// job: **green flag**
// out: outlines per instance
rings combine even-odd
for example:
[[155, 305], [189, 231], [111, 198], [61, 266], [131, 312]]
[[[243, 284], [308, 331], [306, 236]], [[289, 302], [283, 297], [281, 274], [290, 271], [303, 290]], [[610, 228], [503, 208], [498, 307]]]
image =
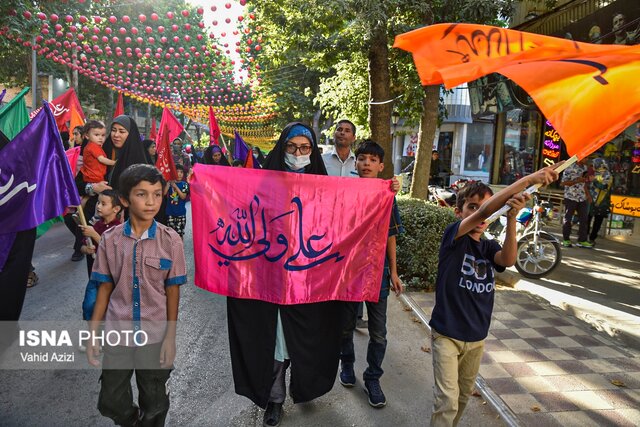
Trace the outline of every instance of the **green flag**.
[[0, 129], [11, 141], [29, 122], [29, 117], [24, 96], [31, 89], [27, 86], [15, 97], [0, 109]]

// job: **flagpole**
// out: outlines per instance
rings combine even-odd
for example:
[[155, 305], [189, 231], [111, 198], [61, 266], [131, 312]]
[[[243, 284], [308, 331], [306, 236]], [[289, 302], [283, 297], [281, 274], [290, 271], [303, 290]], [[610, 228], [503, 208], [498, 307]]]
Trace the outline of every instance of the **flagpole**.
[[[85, 227], [89, 226], [88, 225], [84, 214], [82, 205], [78, 205], [77, 208], [78, 216], [82, 225]], [[95, 247], [93, 244], [92, 240], [89, 236], [86, 240], [87, 244], [87, 247], [94, 249]], [[95, 253], [90, 255], [95, 259]]]
[[[508, 205], [505, 205], [485, 220], [485, 224], [490, 224], [500, 217], [508, 212], [512, 207]], [[555, 168], [556, 172], [560, 173], [578, 160], [578, 156], [574, 155], [562, 164]], [[537, 191], [542, 185], [540, 184], [535, 184], [523, 191], [523, 194], [531, 194]]]

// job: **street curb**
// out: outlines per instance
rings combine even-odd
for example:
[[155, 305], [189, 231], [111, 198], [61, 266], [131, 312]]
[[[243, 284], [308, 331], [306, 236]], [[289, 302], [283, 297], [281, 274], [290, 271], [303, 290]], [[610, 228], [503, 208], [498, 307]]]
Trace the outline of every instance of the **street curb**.
[[640, 322], [637, 316], [622, 314], [618, 311], [595, 302], [587, 301], [541, 286], [518, 277], [510, 282], [516, 274], [509, 272], [511, 277], [504, 278], [496, 276], [496, 279], [519, 291], [525, 291], [538, 296], [580, 320], [596, 330], [603, 332], [627, 346], [640, 351], [640, 335], [637, 326]]
[[[516, 415], [500, 397], [488, 387], [483, 377], [478, 373], [475, 384], [477, 389], [485, 400], [493, 407], [508, 427], [520, 427], [521, 425]], [[425, 312], [420, 307], [411, 297], [403, 293], [399, 297], [403, 304], [409, 306], [430, 334], [431, 329], [428, 323], [429, 319]]]

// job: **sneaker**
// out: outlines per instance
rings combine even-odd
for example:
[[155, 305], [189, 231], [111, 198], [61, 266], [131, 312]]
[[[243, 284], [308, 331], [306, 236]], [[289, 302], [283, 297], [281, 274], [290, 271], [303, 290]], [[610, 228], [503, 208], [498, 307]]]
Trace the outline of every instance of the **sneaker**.
[[352, 387], [356, 384], [356, 379], [354, 371], [352, 364], [344, 363], [341, 366], [341, 370], [339, 376], [339, 380], [341, 384], [345, 387]]
[[563, 240], [561, 243], [563, 247], [572, 247], [572, 244], [570, 240]]
[[282, 411], [283, 403], [268, 402], [264, 415], [263, 420], [263, 427], [274, 427], [279, 426], [282, 416], [283, 412]]
[[82, 252], [78, 251], [74, 251], [73, 256], [72, 254], [71, 260], [74, 262], [80, 261], [84, 258], [84, 254]]
[[589, 242], [594, 248], [596, 245], [596, 241], [594, 240], [589, 240]]
[[588, 241], [584, 241], [580, 242], [577, 242], [576, 245], [577, 247], [586, 248], [593, 248], [594, 245]]
[[386, 405], [386, 398], [380, 386], [379, 380], [365, 380], [364, 385], [365, 392], [368, 394], [368, 398], [369, 404], [373, 407], [379, 408]]
[[356, 328], [361, 329], [367, 329], [368, 327], [368, 321], [361, 318], [358, 318], [356, 322]]

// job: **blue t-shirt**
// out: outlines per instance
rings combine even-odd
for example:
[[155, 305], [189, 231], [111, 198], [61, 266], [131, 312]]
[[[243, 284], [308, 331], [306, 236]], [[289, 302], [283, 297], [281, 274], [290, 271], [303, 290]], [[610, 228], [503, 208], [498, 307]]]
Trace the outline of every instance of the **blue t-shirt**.
[[[178, 193], [170, 186], [169, 190], [167, 193], [167, 206], [165, 212], [167, 216], [186, 216], [186, 199], [181, 199]], [[189, 186], [187, 182], [183, 181], [179, 181], [175, 183], [179, 190], [187, 195], [188, 195], [189, 191]]]
[[461, 220], [447, 226], [443, 235], [439, 256], [438, 273], [436, 283], [436, 302], [429, 325], [439, 333], [460, 341], [473, 342], [485, 339], [488, 333], [494, 301], [494, 293], [495, 287], [494, 268], [501, 273], [505, 268], [494, 263], [494, 257], [501, 247], [495, 240], [486, 240], [476, 241], [467, 235], [455, 239]]

